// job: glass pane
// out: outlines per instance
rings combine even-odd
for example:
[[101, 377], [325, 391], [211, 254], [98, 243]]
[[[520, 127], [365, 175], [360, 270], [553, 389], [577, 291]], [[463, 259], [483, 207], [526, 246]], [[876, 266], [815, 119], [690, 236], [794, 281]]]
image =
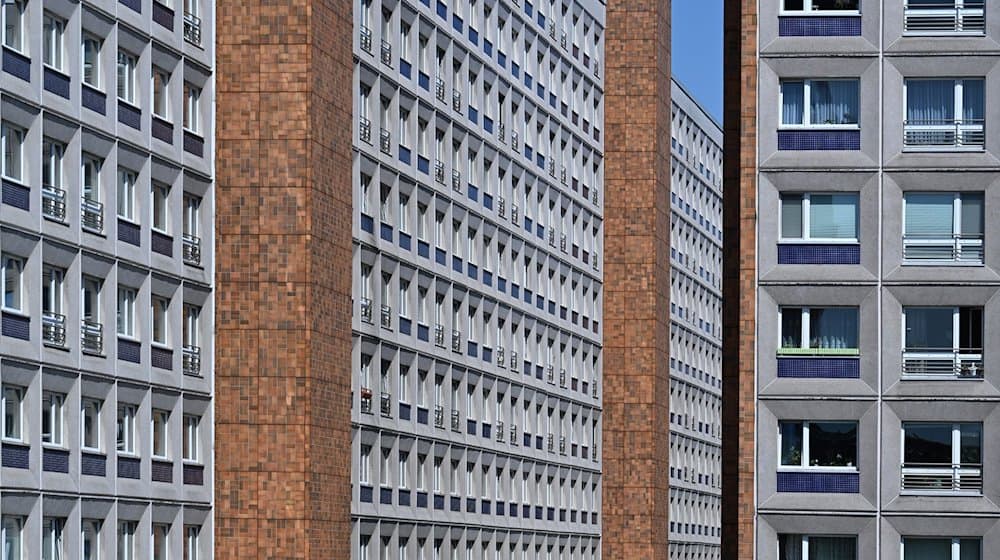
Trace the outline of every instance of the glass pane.
[[[960, 539], [960, 555], [959, 560], [981, 560], [981, 540], [973, 538], [966, 538], [964, 539]], [[968, 0], [966, 0], [967, 6], [968, 4]]]
[[784, 9], [787, 11], [800, 11], [804, 9], [803, 0], [784, 0]]
[[802, 348], [801, 331], [802, 317], [800, 308], [783, 308], [781, 311], [781, 348]]
[[978, 79], [966, 79], [961, 81], [962, 89], [962, 105], [963, 111], [962, 118], [968, 124], [981, 123], [984, 119], [984, 80]]
[[857, 239], [858, 209], [858, 197], [854, 194], [825, 194], [823, 195], [812, 195], [810, 202], [810, 237], [825, 239]]
[[940, 559], [951, 560], [951, 539], [917, 539], [905, 538], [903, 544], [903, 560], [936, 560]]
[[781, 196], [781, 237], [788, 239], [798, 239], [802, 238], [802, 194], [787, 194]]
[[984, 196], [980, 193], [965, 193], [961, 195], [961, 224], [960, 233], [964, 236], [982, 236], [984, 232]]
[[781, 434], [781, 465], [786, 466], [801, 466], [802, 462], [802, 422], [781, 422], [779, 426]]
[[908, 237], [939, 238], [951, 239], [954, 231], [953, 221], [954, 217], [954, 195], [950, 193], [910, 193], [905, 196], [904, 235]]
[[928, 79], [917, 79], [913, 80], [906, 80], [906, 124], [921, 125], [950, 124], [954, 122], [955, 116], [954, 97], [955, 93], [954, 80]]
[[938, 424], [924, 423], [922, 424], [904, 424], [904, 463], [943, 464], [948, 465], [952, 464], [952, 424]]
[[810, 348], [839, 349], [858, 349], [858, 317], [856, 308], [813, 308], [810, 312]]
[[983, 312], [982, 308], [959, 308], [959, 338], [958, 347], [962, 349], [979, 350], [983, 349]]
[[802, 560], [802, 535], [794, 534], [779, 534], [778, 539], [779, 553], [778, 560]]
[[809, 560], [855, 560], [857, 548], [856, 539], [852, 537], [823, 537], [811, 536], [809, 540]]
[[952, 349], [954, 345], [954, 330], [953, 325], [954, 309], [949, 307], [932, 307], [928, 308], [904, 308], [905, 326], [905, 349], [921, 350], [934, 349]]
[[852, 467], [857, 465], [857, 424], [852, 422], [812, 422], [810, 426], [810, 453], [809, 462], [810, 466], [841, 466]]
[[857, 11], [859, 8], [859, 0], [812, 0], [814, 10], [846, 10]]
[[837, 80], [835, 81], [812, 81], [810, 87], [811, 124], [858, 124], [859, 104], [858, 80]]
[[781, 84], [782, 104], [782, 117], [781, 124], [789, 125], [798, 124], [803, 124], [804, 106], [804, 82], [784, 82]]
[[980, 464], [982, 461], [982, 425], [978, 424], [964, 424], [960, 426], [960, 464]]

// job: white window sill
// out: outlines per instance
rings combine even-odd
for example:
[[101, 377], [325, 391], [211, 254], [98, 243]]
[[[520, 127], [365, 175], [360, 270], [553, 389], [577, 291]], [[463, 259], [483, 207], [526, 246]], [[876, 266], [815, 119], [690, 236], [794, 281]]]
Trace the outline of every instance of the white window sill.
[[861, 130], [860, 124], [782, 124], [778, 126], [778, 132], [787, 131], [814, 131], [821, 132], [826, 131]]
[[859, 473], [859, 469], [856, 467], [805, 467], [779, 466], [776, 472], [813, 473], [839, 473], [844, 474]]
[[0, 439], [0, 444], [9, 444], [23, 446], [29, 446], [29, 444], [23, 440], [3, 437], [5, 438]]
[[30, 319], [30, 315], [22, 310], [13, 308], [4, 307], [0, 309], [2, 313], [14, 315], [23, 318]]
[[841, 245], [857, 245], [861, 243], [858, 239], [828, 239], [810, 238], [806, 239], [784, 238], [779, 238], [778, 244], [812, 245], [828, 245], [832, 244]]

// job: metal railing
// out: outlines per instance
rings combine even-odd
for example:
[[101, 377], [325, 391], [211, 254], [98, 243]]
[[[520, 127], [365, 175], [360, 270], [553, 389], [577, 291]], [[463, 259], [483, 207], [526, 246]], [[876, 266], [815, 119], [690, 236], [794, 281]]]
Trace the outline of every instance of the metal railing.
[[913, 348], [902, 351], [902, 377], [961, 378], [981, 379], [984, 375], [983, 362], [983, 349], [960, 349]]
[[518, 352], [511, 352], [510, 357], [510, 366], [509, 368], [511, 372], [515, 373], [519, 372], [520, 365], [518, 359]]
[[444, 428], [444, 410], [443, 406], [435, 406], [434, 425], [438, 428]]
[[598, 398], [599, 388], [599, 384], [597, 380], [598, 379], [594, 379], [592, 383], [592, 397], [594, 398]]
[[460, 418], [460, 414], [458, 410], [451, 410], [451, 430], [455, 432], [461, 432]]
[[984, 235], [957, 234], [950, 237], [919, 235], [903, 235], [903, 259], [909, 261], [941, 261], [982, 263], [984, 256]]
[[512, 203], [511, 208], [511, 221], [516, 224], [518, 221], [519, 210], [517, 205]]
[[554, 229], [550, 228], [549, 227], [548, 234], [548, 242], [551, 247], [555, 247], [555, 233]]
[[441, 102], [445, 102], [445, 83], [442, 78], [438, 77], [435, 82], [435, 92], [437, 100]]
[[445, 172], [444, 163], [440, 160], [435, 160], [434, 177], [435, 181], [443, 185], [444, 183], [444, 170]]
[[516, 152], [519, 151], [519, 134], [514, 130], [511, 134], [511, 146], [512, 150]]
[[546, 379], [549, 384], [554, 384], [555, 380], [554, 367], [550, 365], [546, 367]]
[[562, 166], [560, 172], [560, 180], [563, 185], [569, 184], [568, 183], [568, 174], [566, 166]]
[[597, 457], [598, 453], [596, 445], [594, 445], [591, 450], [591, 459], [595, 461], [597, 460]]
[[503, 218], [506, 213], [506, 202], [504, 198], [500, 197], [498, 201], [498, 215]]
[[518, 434], [517, 431], [517, 427], [514, 423], [510, 427], [510, 436], [509, 440], [512, 445], [517, 445], [517, 438]]
[[547, 168], [549, 173], [550, 177], [555, 178], [556, 176], [556, 167], [554, 158], [549, 157], [547, 162], [548, 164]]
[[903, 463], [901, 470], [901, 489], [905, 491], [944, 492], [951, 493], [956, 492], [981, 493], [983, 488], [983, 475], [982, 464], [976, 463], [951, 464], [929, 463]]
[[496, 441], [503, 443], [506, 434], [503, 421], [496, 421]]
[[371, 389], [366, 387], [362, 387], [360, 391], [361, 407], [361, 413], [366, 414], [373, 414], [372, 405], [373, 393]]
[[451, 337], [451, 347], [452, 351], [461, 353], [461, 335], [460, 331], [453, 329]]
[[561, 47], [565, 50], [567, 47], [567, 34], [564, 30], [561, 34], [560, 39], [560, 43]]
[[556, 36], [556, 29], [554, 21], [549, 23], [548, 32], [550, 37], [554, 39]]
[[567, 384], [567, 373], [565, 369], [561, 369], [560, 371], [559, 378], [559, 383], [560, 387], [565, 388]]
[[923, 119], [904, 122], [904, 147], [923, 147], [946, 148], [982, 148], [985, 144], [985, 121], [981, 119]]
[[99, 233], [103, 232], [103, 203], [85, 198], [81, 199], [81, 224], [83, 228]]
[[372, 300], [368, 298], [363, 297], [360, 298], [361, 312], [361, 321], [364, 323], [371, 324], [373, 323], [372, 308]]
[[184, 345], [182, 349], [182, 366], [184, 374], [193, 375], [199, 375], [201, 370], [201, 351], [200, 347], [192, 345]]
[[103, 331], [102, 324], [84, 319], [81, 325], [81, 347], [84, 352], [96, 354], [101, 354], [103, 351]]
[[505, 143], [505, 126], [502, 122], [498, 124], [497, 131], [497, 136], [500, 143]]
[[595, 60], [593, 64], [593, 74], [594, 76], [599, 78], [600, 76], [600, 67], [599, 63]]
[[461, 186], [462, 180], [461, 172], [457, 170], [452, 170], [452, 189], [460, 194], [462, 190]]
[[389, 155], [391, 154], [391, 135], [389, 131], [384, 128], [380, 128], [380, 149], [382, 153]]
[[387, 41], [383, 39], [380, 43], [380, 59], [383, 64], [387, 66], [392, 66], [392, 51], [391, 44]]
[[44, 344], [63, 347], [66, 343], [66, 331], [65, 327], [66, 319], [64, 315], [46, 311], [43, 311], [42, 318], [42, 336]]
[[985, 32], [985, 16], [984, 3], [976, 4], [968, 0], [963, 6], [958, 6], [955, 2], [935, 4], [912, 4], [908, 2], [904, 10], [904, 33], [918, 35], [982, 34]]
[[359, 34], [360, 32], [360, 46], [362, 50], [370, 54], [372, 53], [372, 34], [371, 29], [361, 24]]
[[366, 143], [371, 144], [371, 123], [369, 119], [365, 117], [359, 117], [359, 134], [360, 140]]
[[565, 436], [560, 436], [559, 441], [559, 451], [560, 455], [566, 455], [566, 440]]
[[595, 271], [599, 271], [599, 254], [595, 251], [592, 255], [592, 269]]
[[461, 92], [457, 89], [453, 88], [452, 97], [452, 106], [454, 111], [458, 113], [462, 113], [462, 97]]
[[382, 328], [391, 329], [392, 323], [391, 317], [392, 309], [389, 305], [381, 304], [380, 324]]
[[201, 27], [202, 25], [201, 18], [191, 13], [185, 12], [184, 14], [183, 27], [183, 38], [190, 43], [199, 46], [201, 45]]
[[561, 234], [560, 239], [560, 248], [561, 252], [565, 253], [567, 250], [567, 238], [566, 234]]
[[445, 345], [445, 339], [444, 326], [441, 324], [436, 324], [435, 329], [435, 345], [444, 349]]
[[44, 185], [42, 189], [42, 211], [45, 216], [61, 222], [65, 221], [66, 213], [66, 192], [62, 189], [48, 185]]
[[555, 442], [554, 435], [552, 434], [548, 434], [547, 437], [547, 451], [551, 453], [555, 452]]
[[380, 412], [383, 417], [390, 418], [392, 417], [391, 399], [391, 394], [387, 392], [381, 392], [380, 399]]
[[591, 200], [593, 205], [598, 205], [598, 192], [596, 188], [592, 191]]
[[501, 368], [505, 367], [504, 366], [505, 360], [505, 351], [503, 347], [498, 347], [496, 350], [496, 365]]
[[189, 234], [182, 234], [182, 248], [183, 260], [188, 263], [197, 265], [201, 263], [201, 242], [200, 238]]

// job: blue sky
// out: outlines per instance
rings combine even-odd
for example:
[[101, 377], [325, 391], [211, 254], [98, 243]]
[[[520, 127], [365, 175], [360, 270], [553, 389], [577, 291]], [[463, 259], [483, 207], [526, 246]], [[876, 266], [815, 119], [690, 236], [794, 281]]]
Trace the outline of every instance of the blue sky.
[[673, 75], [705, 109], [721, 123], [723, 102], [722, 80], [723, 70], [723, 0], [672, 0], [672, 55]]

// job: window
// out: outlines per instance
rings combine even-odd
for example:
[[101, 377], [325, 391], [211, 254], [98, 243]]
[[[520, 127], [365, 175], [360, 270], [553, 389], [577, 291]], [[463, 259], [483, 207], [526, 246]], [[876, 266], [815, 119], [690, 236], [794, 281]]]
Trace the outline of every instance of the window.
[[151, 210], [152, 212], [152, 228], [162, 233], [169, 233], [169, 196], [170, 186], [160, 183], [154, 183], [151, 190], [152, 200]]
[[857, 422], [844, 422], [824, 421], [820, 422], [798, 421], [779, 421], [779, 430], [780, 466], [792, 468], [819, 468], [848, 470], [857, 471]]
[[22, 425], [23, 403], [24, 389], [20, 387], [5, 385], [3, 387], [3, 417], [4, 427], [3, 438], [11, 440], [22, 441]]
[[3, 46], [7, 47], [19, 52], [25, 52], [24, 45], [24, 14], [26, 6], [26, 0], [15, 0], [11, 2], [3, 2], [0, 6], [3, 10], [0, 13], [0, 18], [3, 24]]
[[381, 453], [381, 457], [380, 480], [380, 486], [389, 486], [390, 482], [390, 456], [391, 450], [387, 448], [382, 448]]
[[102, 45], [102, 41], [91, 35], [84, 34], [82, 45], [83, 83], [84, 83], [96, 89], [101, 89], [100, 60], [100, 56]]
[[859, 9], [860, 0], [783, 0], [782, 7], [782, 12], [804, 12], [808, 13], [817, 12], [824, 12], [824, 15], [834, 12], [848, 12], [857, 13]]
[[362, 484], [368, 484], [370, 481], [370, 461], [371, 447], [367, 445], [362, 445], [360, 452], [359, 482]]
[[399, 455], [399, 475], [398, 486], [404, 489], [408, 487], [408, 453], [400, 452]]
[[118, 549], [117, 560], [136, 560], [135, 549], [135, 536], [137, 525], [136, 521], [120, 521], [118, 527]]
[[904, 422], [902, 426], [903, 436], [902, 469], [902, 490], [922, 492], [964, 492], [981, 493], [983, 480], [982, 467], [982, 423], [960, 423]]
[[120, 49], [117, 56], [117, 97], [122, 100], [131, 104], [135, 104], [136, 100], [136, 77], [137, 57]]
[[982, 549], [981, 538], [938, 538], [904, 537], [902, 540], [903, 550], [902, 560], [980, 560], [982, 556]]
[[843, 79], [839, 80], [786, 80], [781, 82], [780, 92], [781, 102], [781, 127], [843, 127], [856, 128], [859, 122], [859, 81], [855, 79]]
[[43, 320], [47, 318], [57, 318], [62, 319], [63, 301], [64, 271], [50, 266], [44, 266], [42, 277], [42, 302]]
[[166, 458], [168, 455], [168, 440], [169, 412], [164, 410], [153, 410], [151, 417], [152, 453], [153, 457]]
[[101, 280], [93, 277], [84, 276], [82, 279], [82, 305], [83, 316], [82, 318], [85, 323], [100, 323], [101, 310], [100, 306]]
[[980, 146], [984, 143], [985, 79], [905, 79], [904, 84], [905, 93], [904, 97], [906, 121], [904, 127], [904, 146], [960, 146], [965, 145]]
[[197, 134], [201, 132], [200, 105], [200, 101], [201, 89], [188, 82], [184, 82], [184, 101], [183, 124], [184, 129]]
[[968, 307], [904, 307], [903, 312], [904, 327], [903, 344], [903, 377], [962, 377], [981, 378], [983, 374], [983, 309]]
[[22, 311], [22, 302], [23, 286], [22, 275], [24, 263], [23, 259], [9, 255], [4, 254], [2, 257], [2, 267], [0, 267], [0, 275], [2, 275], [4, 290], [3, 308], [9, 310], [18, 311]]
[[185, 194], [184, 199], [184, 207], [183, 230], [184, 235], [195, 238], [199, 235], [200, 229], [200, 210], [201, 198], [193, 195]]
[[42, 560], [61, 560], [64, 558], [63, 549], [63, 534], [64, 520], [60, 518], [50, 517], [44, 517], [42, 525], [42, 552], [41, 556]]
[[199, 346], [200, 321], [200, 308], [193, 305], [184, 305], [183, 343], [187, 347], [195, 348]]
[[135, 172], [125, 169], [119, 168], [118, 175], [117, 208], [118, 217], [128, 220], [134, 220], [135, 194], [135, 185], [137, 180], [137, 176]]
[[3, 555], [3, 560], [22, 560], [22, 532], [24, 520], [21, 516], [4, 515], [2, 518], [2, 523]]
[[83, 519], [81, 522], [81, 556], [82, 560], [99, 560], [101, 521], [92, 519]]
[[152, 526], [152, 560], [167, 560], [168, 556], [168, 543], [169, 525], [155, 522]]
[[136, 292], [133, 288], [119, 286], [118, 291], [117, 318], [117, 333], [122, 336], [135, 337], [134, 325]]
[[135, 419], [137, 410], [135, 405], [127, 404], [120, 404], [118, 407], [117, 422], [117, 449], [119, 453], [135, 454]]
[[42, 149], [42, 185], [48, 187], [62, 187], [63, 183], [63, 158], [65, 145], [49, 138], [44, 138]]
[[81, 443], [83, 448], [98, 451], [100, 451], [100, 433], [101, 429], [100, 424], [100, 420], [101, 402], [94, 399], [83, 398], [81, 402]]
[[64, 427], [63, 417], [64, 419], [63, 408], [65, 395], [46, 391], [42, 395], [41, 425], [42, 423], [42, 443], [58, 446], [64, 445], [63, 433]]
[[65, 25], [65, 21], [51, 14], [46, 13], [43, 18], [43, 63], [47, 66], [59, 71], [63, 71], [63, 63], [64, 53], [63, 40]]
[[909, 261], [929, 261], [982, 263], [984, 254], [984, 193], [911, 193], [903, 195], [903, 259]]
[[857, 560], [857, 546], [856, 537], [850, 536], [826, 536], [791, 534], [778, 534], [778, 560]]
[[779, 310], [781, 321], [781, 348], [779, 353], [786, 354], [800, 353], [805, 354], [858, 354], [858, 308], [852, 307], [805, 308], [791, 307], [783, 307]]
[[193, 462], [200, 462], [200, 451], [199, 446], [200, 440], [199, 435], [200, 421], [200, 417], [193, 415], [184, 415], [183, 419], [184, 423], [183, 442], [183, 460]]
[[198, 560], [199, 554], [199, 542], [200, 527], [193, 525], [187, 525], [185, 528], [185, 538], [183, 560]]
[[154, 115], [164, 120], [168, 120], [168, 108], [169, 100], [168, 96], [169, 74], [165, 71], [154, 67], [152, 71], [151, 83], [152, 97], [152, 107]]
[[[22, 176], [24, 130], [9, 123], [4, 122], [0, 124], [0, 143], [2, 143], [3, 158], [0, 173], [4, 177], [16, 181], [21, 181]], [[4, 4], [5, 10], [10, 4]]]
[[82, 196], [85, 206], [93, 207], [95, 202], [99, 204], [101, 200], [100, 191], [100, 174], [101, 162], [96, 157], [84, 154], [82, 158], [82, 183], [83, 185]]

